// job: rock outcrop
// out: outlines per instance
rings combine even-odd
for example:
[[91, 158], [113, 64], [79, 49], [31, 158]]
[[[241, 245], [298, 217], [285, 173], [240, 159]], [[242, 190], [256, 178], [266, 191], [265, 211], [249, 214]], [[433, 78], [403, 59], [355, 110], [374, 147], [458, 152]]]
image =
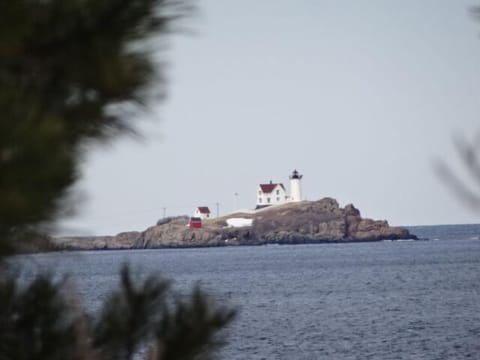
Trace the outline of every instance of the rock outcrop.
[[[56, 243], [60, 248], [69, 249], [115, 249], [185, 247], [230, 246], [239, 245], [290, 244], [332, 242], [349, 242], [407, 239], [416, 239], [415, 235], [410, 234], [406, 229], [398, 227], [390, 227], [386, 221], [373, 220], [361, 218], [359, 210], [350, 204], [341, 208], [335, 199], [328, 198], [317, 201], [306, 201], [276, 206], [263, 209], [254, 213], [241, 213], [204, 221], [201, 229], [192, 229], [188, 227], [188, 217], [174, 217], [163, 220], [142, 232], [125, 232], [114, 236], [83, 238], [65, 238], [57, 239]], [[248, 218], [253, 220], [252, 226], [237, 228], [227, 227], [226, 219], [235, 217]]]

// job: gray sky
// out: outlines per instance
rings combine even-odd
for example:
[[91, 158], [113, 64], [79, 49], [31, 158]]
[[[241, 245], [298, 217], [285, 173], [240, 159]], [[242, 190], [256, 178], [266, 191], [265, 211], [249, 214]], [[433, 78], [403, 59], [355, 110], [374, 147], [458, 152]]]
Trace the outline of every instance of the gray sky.
[[452, 142], [453, 135], [462, 134], [472, 139], [480, 129], [480, 24], [472, 20], [468, 9], [477, 2], [458, 0], [406, 0], [402, 1], [316, 0], [207, 0], [199, 2], [199, 13], [187, 23], [194, 35], [171, 37], [171, 47], [165, 54], [168, 61], [169, 94], [165, 103], [156, 105], [149, 120], [142, 125], [146, 141], [142, 143], [123, 138], [109, 147], [97, 147], [89, 152], [83, 167], [84, 176], [76, 188], [87, 196], [76, 216], [62, 223], [63, 232], [79, 234], [111, 234], [128, 230], [144, 230], [162, 216], [164, 206], [168, 215], [191, 214], [197, 205], [208, 205], [213, 212], [218, 201], [221, 213], [232, 212], [237, 191], [239, 208], [253, 208], [257, 184], [271, 180], [288, 185], [288, 176], [295, 167], [303, 174], [303, 192], [308, 201], [333, 196], [342, 206], [352, 202], [365, 217], [388, 220], [391, 225], [404, 225], [478, 222], [478, 215], [465, 208], [435, 175], [432, 164], [437, 159], [443, 159], [461, 174], [462, 167]]

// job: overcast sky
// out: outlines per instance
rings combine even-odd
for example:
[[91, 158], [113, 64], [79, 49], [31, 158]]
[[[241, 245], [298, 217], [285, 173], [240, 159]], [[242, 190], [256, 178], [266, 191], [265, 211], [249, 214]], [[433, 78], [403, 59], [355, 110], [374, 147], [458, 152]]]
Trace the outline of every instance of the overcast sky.
[[83, 178], [76, 188], [87, 196], [76, 216], [62, 223], [62, 232], [74, 234], [112, 234], [128, 230], [143, 230], [164, 215], [192, 214], [197, 205], [207, 205], [215, 214], [218, 201], [221, 215], [233, 211], [237, 192], [239, 208], [254, 208], [256, 185], [271, 180], [289, 185], [288, 174], [296, 168], [303, 174], [303, 192], [308, 201], [332, 196], [343, 206], [352, 202], [365, 217], [388, 220], [391, 225], [469, 223], [478, 222], [478, 215], [467, 209], [438, 178], [432, 166], [436, 159], [443, 159], [461, 174], [462, 167], [451, 139], [456, 133], [472, 138], [480, 129], [480, 24], [472, 20], [469, 10], [475, 1], [451, 0], [405, 0], [401, 1], [317, 0], [207, 0], [199, 2], [197, 14], [187, 22], [194, 35], [176, 35], [170, 39], [170, 49], [163, 53], [168, 61], [168, 98], [156, 106], [142, 127], [145, 143], [123, 138], [112, 146], [91, 148], [83, 166]]

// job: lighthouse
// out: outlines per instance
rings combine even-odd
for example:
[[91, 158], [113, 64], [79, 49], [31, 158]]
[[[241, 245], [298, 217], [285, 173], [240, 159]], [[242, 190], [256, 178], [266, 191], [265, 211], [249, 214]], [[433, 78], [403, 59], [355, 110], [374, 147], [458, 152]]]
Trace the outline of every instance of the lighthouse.
[[297, 170], [294, 170], [290, 176], [290, 201], [295, 202], [297, 202], [302, 201], [301, 182], [300, 182], [303, 176], [299, 174]]

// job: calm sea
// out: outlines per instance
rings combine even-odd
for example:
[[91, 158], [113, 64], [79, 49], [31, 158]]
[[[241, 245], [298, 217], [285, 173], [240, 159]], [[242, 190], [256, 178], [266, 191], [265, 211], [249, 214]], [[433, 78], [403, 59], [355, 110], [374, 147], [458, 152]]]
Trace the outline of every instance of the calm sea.
[[118, 285], [118, 267], [128, 261], [139, 274], [158, 272], [175, 280], [175, 288], [182, 292], [189, 290], [197, 280], [220, 302], [238, 307], [240, 314], [228, 331], [228, 344], [220, 354], [227, 359], [480, 359], [480, 225], [443, 226], [411, 227], [412, 232], [430, 241], [406, 241], [348, 244], [335, 244], [223, 248], [79, 252], [34, 255], [19, 258], [28, 264], [24, 277], [28, 278], [40, 269], [50, 268], [59, 276], [70, 273], [86, 306], [93, 311], [98, 308], [108, 291]]

